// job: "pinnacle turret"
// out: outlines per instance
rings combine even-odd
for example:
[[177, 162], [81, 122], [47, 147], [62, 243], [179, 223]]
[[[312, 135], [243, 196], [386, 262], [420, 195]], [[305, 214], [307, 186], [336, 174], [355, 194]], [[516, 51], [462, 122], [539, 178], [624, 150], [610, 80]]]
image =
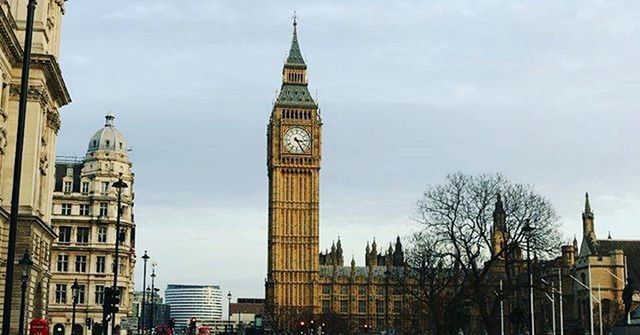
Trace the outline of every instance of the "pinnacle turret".
[[291, 45], [288, 56], [286, 62], [288, 64], [305, 65], [305, 63], [301, 53], [297, 36], [297, 20], [294, 15], [293, 28], [293, 35]]

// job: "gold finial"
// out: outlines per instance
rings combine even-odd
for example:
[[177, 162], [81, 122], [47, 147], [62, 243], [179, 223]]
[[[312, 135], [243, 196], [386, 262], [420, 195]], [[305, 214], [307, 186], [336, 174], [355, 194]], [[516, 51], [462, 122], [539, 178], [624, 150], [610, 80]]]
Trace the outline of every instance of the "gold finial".
[[293, 20], [293, 25], [296, 26], [297, 24], [297, 14], [295, 10], [294, 9], [294, 13], [292, 18]]

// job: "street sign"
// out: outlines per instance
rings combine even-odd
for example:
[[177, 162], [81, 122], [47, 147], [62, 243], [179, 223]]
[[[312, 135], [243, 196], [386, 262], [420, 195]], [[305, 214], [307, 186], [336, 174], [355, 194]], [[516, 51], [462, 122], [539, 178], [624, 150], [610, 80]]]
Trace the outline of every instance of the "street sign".
[[133, 317], [123, 317], [121, 320], [120, 325], [123, 330], [137, 330], [137, 318]]

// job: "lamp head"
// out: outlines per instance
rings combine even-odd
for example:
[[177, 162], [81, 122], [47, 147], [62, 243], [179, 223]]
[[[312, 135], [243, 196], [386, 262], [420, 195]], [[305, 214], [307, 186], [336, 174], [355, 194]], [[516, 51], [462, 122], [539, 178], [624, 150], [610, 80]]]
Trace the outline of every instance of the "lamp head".
[[33, 262], [28, 249], [25, 249], [25, 251], [22, 258], [20, 259], [19, 263], [21, 267], [22, 273], [22, 278], [24, 279], [28, 278], [30, 273]]

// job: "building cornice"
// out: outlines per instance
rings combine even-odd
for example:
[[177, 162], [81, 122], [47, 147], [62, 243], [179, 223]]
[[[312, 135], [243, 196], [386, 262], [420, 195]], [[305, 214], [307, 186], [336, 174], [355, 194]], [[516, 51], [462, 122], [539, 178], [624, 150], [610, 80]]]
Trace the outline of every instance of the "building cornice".
[[[64, 106], [70, 103], [71, 99], [62, 75], [62, 72], [56, 59], [53, 55], [41, 54], [31, 54], [31, 64], [32, 68], [40, 69], [44, 72], [46, 83], [51, 94], [60, 107]], [[5, 10], [0, 10], [0, 46], [8, 58], [12, 66], [19, 66], [23, 58], [23, 49], [16, 36], [15, 31], [17, 27], [15, 21], [6, 14]]]

